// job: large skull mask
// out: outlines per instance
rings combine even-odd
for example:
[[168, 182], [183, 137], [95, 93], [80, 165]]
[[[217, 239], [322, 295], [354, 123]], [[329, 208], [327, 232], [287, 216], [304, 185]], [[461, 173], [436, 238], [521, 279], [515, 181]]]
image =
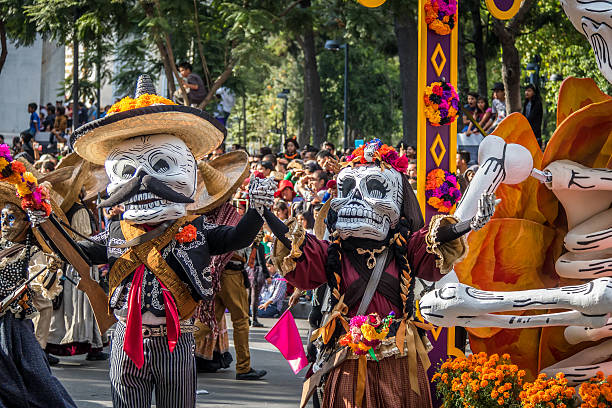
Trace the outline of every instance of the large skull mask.
[[[195, 196], [197, 181], [197, 166], [195, 158], [187, 146], [180, 138], [170, 135], [159, 134], [148, 136], [141, 136], [122, 141], [108, 156], [105, 162], [105, 168], [110, 181], [107, 190], [111, 198], [136, 177], [140, 178], [144, 175], [148, 175], [160, 182], [174, 192], [191, 199]], [[136, 223], [154, 223], [181, 218], [186, 214], [186, 203], [172, 201], [169, 196], [165, 197], [153, 193], [144, 187], [140, 187], [137, 194], [130, 197], [123, 203], [126, 207], [123, 216], [125, 220]]]
[[587, 37], [592, 47], [600, 70], [606, 79], [612, 83], [612, 48], [612, 4], [610, 1], [594, 0], [561, 0], [562, 7], [576, 29]]
[[379, 166], [369, 165], [371, 166], [348, 167], [342, 170], [338, 177], [338, 197], [332, 200], [331, 207], [337, 214], [336, 229], [343, 240], [350, 237], [374, 239], [379, 241], [386, 238], [390, 229], [396, 226], [400, 217], [400, 209], [402, 205], [402, 183], [401, 174], [394, 170], [387, 169], [382, 172]]

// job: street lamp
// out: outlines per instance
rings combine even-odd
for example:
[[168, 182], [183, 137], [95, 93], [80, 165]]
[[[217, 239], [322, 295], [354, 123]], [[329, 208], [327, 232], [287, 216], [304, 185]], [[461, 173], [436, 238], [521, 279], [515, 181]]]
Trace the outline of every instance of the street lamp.
[[328, 40], [325, 44], [325, 49], [332, 51], [339, 51], [340, 49], [344, 49], [345, 62], [344, 65], [344, 127], [343, 148], [345, 151], [348, 147], [348, 128], [347, 124], [348, 108], [349, 82], [349, 43], [341, 43], [336, 40]]
[[283, 114], [283, 134], [282, 139], [281, 146], [283, 146], [287, 137], [287, 113], [288, 95], [290, 91], [289, 89], [283, 89], [280, 93], [276, 94], [278, 99], [283, 99], [284, 101]]

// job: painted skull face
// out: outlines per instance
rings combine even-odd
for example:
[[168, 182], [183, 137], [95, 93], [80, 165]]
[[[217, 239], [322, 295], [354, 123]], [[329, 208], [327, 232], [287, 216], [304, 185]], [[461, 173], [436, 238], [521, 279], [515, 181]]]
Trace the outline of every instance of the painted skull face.
[[576, 29], [585, 35], [592, 47], [600, 70], [606, 79], [612, 83], [612, 48], [612, 26], [609, 24], [612, 17], [612, 2], [599, 0], [561, 0], [562, 7]]
[[390, 229], [396, 226], [400, 217], [400, 210], [402, 203], [402, 181], [400, 172], [387, 169], [382, 172], [378, 166], [369, 165], [352, 168], [348, 167], [342, 170], [338, 176], [338, 197], [332, 200], [331, 207], [337, 214], [336, 228], [341, 238], [345, 239], [349, 237], [364, 238], [379, 240], [385, 239]]
[[18, 242], [25, 238], [25, 233], [29, 225], [29, 222], [25, 212], [20, 208], [14, 204], [8, 202], [1, 211], [1, 228], [2, 238], [10, 242]]
[[170, 135], [159, 134], [150, 136], [140, 136], [123, 141], [109, 155], [105, 163], [105, 168], [110, 181], [107, 190], [111, 198], [120, 197], [122, 201], [113, 200], [113, 205], [120, 204], [125, 205], [124, 219], [136, 223], [154, 223], [181, 218], [186, 214], [186, 205], [196, 194], [197, 164], [190, 150], [180, 138]]

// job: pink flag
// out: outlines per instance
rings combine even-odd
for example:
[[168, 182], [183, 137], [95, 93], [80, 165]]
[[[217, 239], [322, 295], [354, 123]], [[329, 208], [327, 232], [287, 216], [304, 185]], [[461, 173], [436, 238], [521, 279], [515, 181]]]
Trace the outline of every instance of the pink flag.
[[295, 375], [308, 364], [299, 332], [294, 319], [289, 309], [283, 313], [283, 314], [276, 323], [265, 336], [266, 340], [279, 349], [281, 353], [290, 365]]

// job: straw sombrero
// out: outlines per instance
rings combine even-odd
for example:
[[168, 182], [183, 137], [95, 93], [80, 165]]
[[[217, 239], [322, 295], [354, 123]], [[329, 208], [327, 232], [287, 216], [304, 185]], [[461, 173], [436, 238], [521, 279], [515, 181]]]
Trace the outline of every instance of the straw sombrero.
[[63, 212], [68, 212], [73, 205], [77, 202], [82, 188], [91, 175], [89, 170], [91, 164], [81, 159], [77, 161], [70, 160], [67, 164], [76, 164], [63, 167], [61, 161], [57, 169], [49, 173], [39, 177], [39, 183], [48, 182], [52, 185], [51, 197], [58, 202]]
[[[11, 203], [15, 205], [19, 208], [21, 208], [21, 199], [17, 195], [16, 187], [12, 184], [5, 182], [0, 182], [0, 211], [7, 203]], [[67, 217], [58, 204], [52, 197], [50, 201], [53, 214], [55, 214], [63, 223], [68, 223]], [[42, 249], [46, 252], [52, 252], [38, 231], [33, 230], [34, 235]], [[72, 237], [72, 233], [69, 233]]]
[[[84, 168], [83, 170], [87, 176], [80, 180], [78, 184], [74, 186], [77, 198], [82, 186], [85, 191], [84, 201], [88, 201], [96, 198], [98, 194], [106, 190], [106, 188], [110, 182], [104, 166], [91, 163], [90, 162], [88, 168]], [[79, 167], [85, 160], [76, 153], [70, 153], [60, 161], [55, 171], [50, 174], [63, 170], [68, 167]]]
[[188, 106], [177, 105], [166, 99], [157, 96], [152, 81], [148, 75], [141, 75], [138, 79], [134, 100], [123, 100], [114, 105], [107, 116], [83, 125], [74, 131], [69, 141], [77, 154], [86, 160], [96, 164], [103, 165], [110, 151], [122, 141], [136, 136], [162, 134], [169, 134], [181, 138], [189, 148], [196, 159], [200, 159], [220, 145], [226, 133], [224, 126], [207, 113], [198, 109]]
[[248, 156], [245, 151], [234, 151], [220, 156], [209, 162], [202, 161], [198, 162], [198, 184], [194, 203], [190, 204], [187, 208], [191, 213], [202, 214], [212, 210], [228, 200], [248, 175], [249, 171]]

